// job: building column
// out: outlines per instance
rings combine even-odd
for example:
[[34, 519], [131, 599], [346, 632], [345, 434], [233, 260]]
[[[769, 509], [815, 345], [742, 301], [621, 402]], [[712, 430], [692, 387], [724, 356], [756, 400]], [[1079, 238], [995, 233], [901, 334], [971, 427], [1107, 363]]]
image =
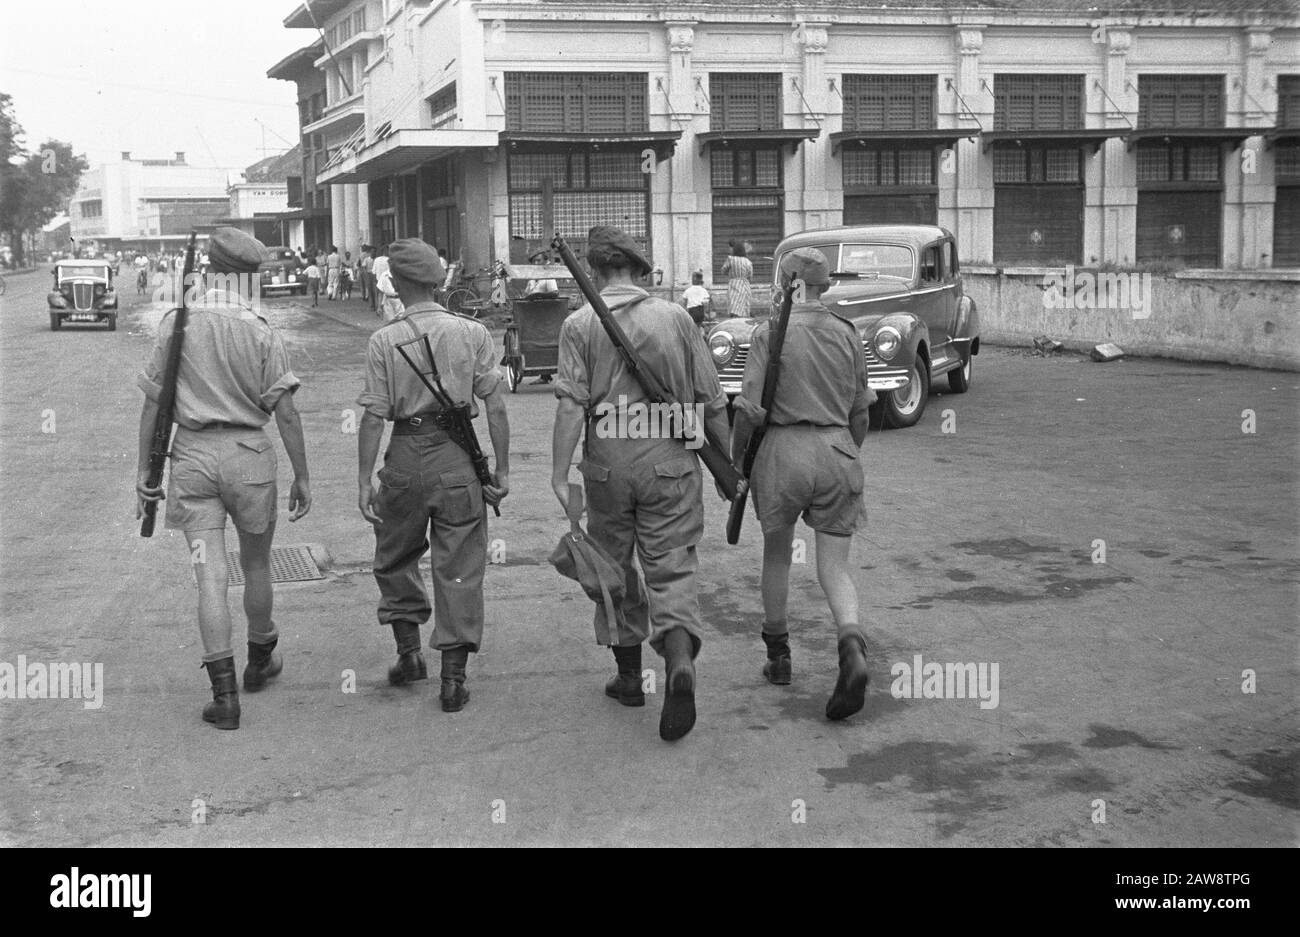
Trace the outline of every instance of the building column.
[[[830, 93], [826, 78], [825, 60], [829, 37], [829, 24], [825, 22], [805, 22], [796, 34], [803, 51], [802, 61], [803, 71], [800, 82], [803, 99], [794, 94], [803, 116], [802, 125], [806, 128], [820, 127], [822, 131], [817, 140], [805, 141], [798, 150], [802, 163], [802, 189], [797, 231], [838, 224], [842, 216], [842, 194], [833, 202], [828, 177], [840, 167], [831, 155], [830, 130], [826, 127]], [[787, 234], [794, 232], [787, 227]]]
[[[668, 76], [663, 90], [667, 97], [669, 109], [667, 129], [682, 128], [683, 134], [670, 161], [659, 166], [657, 172], [669, 172], [667, 217], [662, 224], [657, 216], [652, 216], [656, 254], [670, 258], [670, 263], [666, 265], [664, 283], [676, 287], [689, 285], [692, 272], [697, 269], [705, 271], [707, 283], [711, 278], [711, 205], [709, 192], [699, 193], [696, 187], [697, 150], [695, 140], [693, 54], [695, 20], [670, 20], [665, 22], [668, 44]], [[692, 115], [684, 126], [676, 118], [680, 115]], [[666, 235], [670, 242], [659, 240]]]
[[[1264, 144], [1261, 136], [1244, 141], [1242, 148], [1227, 159], [1225, 172], [1224, 267], [1259, 268], [1272, 266], [1275, 194], [1276, 190], [1272, 159], [1264, 159]], [[1272, 124], [1270, 117], [1276, 113], [1276, 88], [1268, 88], [1266, 65], [1272, 30], [1267, 27], [1247, 27], [1247, 39], [1238, 105], [1243, 126]]]
[[[1136, 247], [1137, 159], [1127, 148], [1127, 141], [1121, 137], [1102, 141], [1102, 176], [1099, 203], [1101, 211], [1100, 230], [1095, 238], [1085, 229], [1085, 263], [1095, 243], [1101, 262], [1131, 264], [1135, 262]], [[1129, 89], [1127, 58], [1132, 42], [1132, 30], [1105, 26], [1104, 31], [1106, 60], [1103, 86], [1105, 93], [1101, 103], [1104, 114], [1103, 126], [1108, 129], [1127, 130], [1136, 125], [1138, 98], [1136, 88]]]
[[[955, 202], [957, 218], [956, 232], [959, 254], [966, 262], [993, 262], [993, 195], [992, 160], [984, 158], [981, 140], [958, 140], [957, 188]], [[981, 86], [980, 63], [985, 25], [960, 24], [956, 29], [956, 38], [959, 54], [955, 89], [962, 98], [953, 100], [957, 127], [973, 127], [976, 119], [985, 130], [993, 127], [993, 98]]]
[[340, 246], [345, 243], [348, 229], [346, 212], [347, 186], [339, 184], [331, 184], [330, 188], [331, 220], [331, 244], [321, 246], [327, 252], [331, 245]]

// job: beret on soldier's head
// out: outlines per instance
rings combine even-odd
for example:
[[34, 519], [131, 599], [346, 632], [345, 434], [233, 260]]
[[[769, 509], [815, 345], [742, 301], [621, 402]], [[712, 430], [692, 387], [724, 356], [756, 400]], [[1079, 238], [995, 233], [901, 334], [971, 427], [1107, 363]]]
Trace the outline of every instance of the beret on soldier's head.
[[604, 225], [591, 228], [588, 235], [586, 257], [589, 263], [594, 267], [623, 266], [622, 258], [626, 258], [637, 271], [638, 275], [648, 274], [653, 268], [631, 237], [621, 229]]
[[827, 285], [831, 283], [829, 262], [822, 252], [814, 248], [798, 248], [783, 255], [779, 265], [783, 279], [793, 280], [801, 280], [810, 285]]
[[217, 272], [255, 272], [263, 261], [267, 259], [264, 245], [254, 237], [236, 228], [230, 227], [217, 227], [210, 236], [208, 253], [210, 267]]
[[409, 280], [433, 286], [439, 286], [444, 282], [446, 274], [440, 258], [431, 246], [419, 238], [405, 238], [393, 242], [388, 249], [388, 255], [391, 273]]

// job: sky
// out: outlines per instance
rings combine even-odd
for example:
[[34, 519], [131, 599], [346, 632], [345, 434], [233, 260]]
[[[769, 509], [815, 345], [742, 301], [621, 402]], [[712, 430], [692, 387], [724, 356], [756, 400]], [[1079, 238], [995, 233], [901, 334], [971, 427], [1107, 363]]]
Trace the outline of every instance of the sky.
[[298, 0], [127, 0], [123, 3], [59, 0], [1, 0], [3, 26], [0, 30], [0, 92], [10, 94], [28, 152], [50, 137], [71, 143], [75, 152], [85, 154], [92, 168], [130, 151], [136, 158], [169, 158], [181, 150], [192, 165], [242, 169], [267, 155], [282, 153], [298, 141], [295, 84], [266, 78], [266, 70], [291, 52], [317, 39], [314, 29], [285, 29], [283, 21], [298, 5]]

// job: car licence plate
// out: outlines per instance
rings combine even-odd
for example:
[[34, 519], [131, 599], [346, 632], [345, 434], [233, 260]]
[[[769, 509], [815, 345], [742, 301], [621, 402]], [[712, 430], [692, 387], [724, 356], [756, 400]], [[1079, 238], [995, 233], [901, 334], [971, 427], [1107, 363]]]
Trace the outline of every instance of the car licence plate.
[[85, 322], [89, 322], [96, 321], [97, 316], [90, 314], [74, 314], [69, 317], [70, 321]]

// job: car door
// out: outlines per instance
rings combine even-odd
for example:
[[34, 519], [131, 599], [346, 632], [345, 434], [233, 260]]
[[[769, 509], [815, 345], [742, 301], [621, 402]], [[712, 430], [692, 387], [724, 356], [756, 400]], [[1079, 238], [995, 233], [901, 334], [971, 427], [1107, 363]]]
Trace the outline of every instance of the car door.
[[952, 315], [944, 298], [951, 295], [951, 290], [945, 288], [945, 274], [943, 261], [942, 242], [935, 242], [924, 247], [920, 251], [917, 288], [914, 293], [912, 312], [925, 323], [929, 332], [932, 365], [939, 362], [949, 353]]

